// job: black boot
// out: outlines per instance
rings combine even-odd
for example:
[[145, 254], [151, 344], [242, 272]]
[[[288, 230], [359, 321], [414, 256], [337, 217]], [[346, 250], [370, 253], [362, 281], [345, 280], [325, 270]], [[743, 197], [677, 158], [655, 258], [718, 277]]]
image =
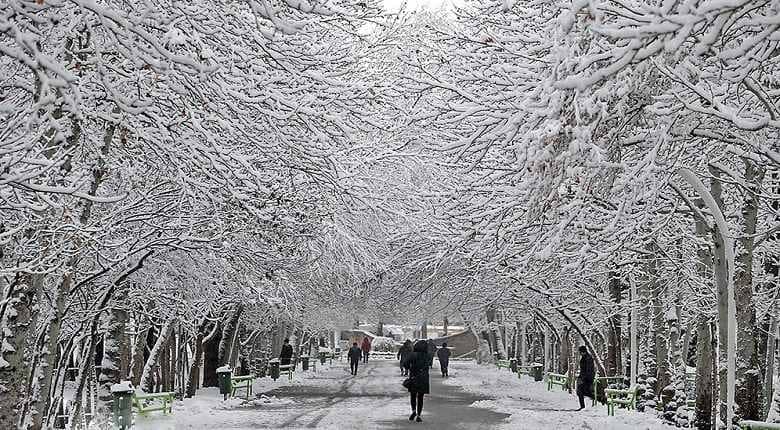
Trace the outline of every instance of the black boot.
[[409, 417], [409, 421], [413, 421], [416, 415], [415, 411], [414, 413], [413, 411]]

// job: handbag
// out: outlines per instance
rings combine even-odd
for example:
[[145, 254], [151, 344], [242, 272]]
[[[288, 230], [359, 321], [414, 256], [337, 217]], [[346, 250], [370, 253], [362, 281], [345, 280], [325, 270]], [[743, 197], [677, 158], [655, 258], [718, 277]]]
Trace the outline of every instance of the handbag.
[[402, 382], [402, 386], [407, 389], [409, 389], [413, 383], [413, 377], [408, 377]]

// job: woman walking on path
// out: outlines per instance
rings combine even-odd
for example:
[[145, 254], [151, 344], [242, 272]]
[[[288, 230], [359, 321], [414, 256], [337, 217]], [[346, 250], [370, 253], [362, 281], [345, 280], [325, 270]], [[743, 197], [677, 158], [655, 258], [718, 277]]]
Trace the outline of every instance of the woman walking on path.
[[427, 351], [428, 347], [427, 342], [421, 340], [414, 344], [413, 351], [406, 359], [403, 363], [403, 367], [408, 370], [409, 375], [407, 388], [410, 393], [410, 400], [412, 412], [409, 418], [410, 422], [416, 418], [416, 422], [422, 422], [421, 415], [423, 407], [423, 403], [424, 395], [430, 393], [429, 369], [429, 359]]
[[398, 351], [397, 356], [401, 370], [401, 376], [408, 376], [408, 371], [403, 365], [406, 359], [412, 352], [412, 344], [411, 340], [407, 339]]
[[368, 337], [364, 337], [362, 343], [361, 348], [363, 355], [363, 362], [367, 364], [371, 346], [371, 342], [369, 338]]
[[593, 384], [595, 376], [595, 368], [593, 359], [588, 352], [586, 346], [580, 346], [579, 350], [581, 357], [579, 365], [580, 369], [579, 375], [577, 379], [577, 385], [576, 390], [579, 402], [579, 410], [583, 410], [585, 407], [584, 397], [593, 398]]

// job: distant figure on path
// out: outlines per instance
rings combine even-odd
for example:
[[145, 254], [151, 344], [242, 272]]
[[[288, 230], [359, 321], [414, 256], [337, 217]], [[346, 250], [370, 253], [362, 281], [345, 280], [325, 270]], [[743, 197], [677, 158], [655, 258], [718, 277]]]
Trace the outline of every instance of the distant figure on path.
[[410, 393], [410, 399], [412, 412], [409, 418], [410, 422], [416, 418], [416, 422], [422, 422], [421, 415], [423, 407], [423, 403], [424, 395], [430, 393], [429, 369], [428, 342], [421, 340], [414, 344], [413, 352], [406, 358], [403, 364], [404, 368], [408, 369], [410, 382], [407, 388]]
[[283, 346], [282, 346], [279, 358], [280, 360], [280, 365], [290, 365], [293, 354], [293, 347], [289, 343], [289, 338], [285, 338], [283, 342]]
[[588, 352], [586, 346], [580, 346], [579, 349], [580, 354], [579, 373], [576, 390], [579, 401], [579, 410], [583, 410], [585, 407], [584, 397], [593, 398], [593, 384], [595, 376], [595, 370], [593, 358]]
[[399, 350], [397, 354], [397, 359], [398, 357], [401, 370], [401, 376], [408, 376], [408, 370], [403, 365], [406, 359], [412, 352], [412, 344], [411, 340], [407, 339], [404, 343]]
[[367, 364], [369, 355], [371, 348], [371, 342], [369, 338], [368, 337], [364, 337], [362, 343], [361, 348], [363, 355], [363, 360], [365, 364], [366, 362]]
[[435, 344], [430, 340], [427, 341], [428, 347], [427, 352], [429, 359], [429, 367], [432, 367], [433, 361], [437, 354], [436, 355], [437, 348]]
[[357, 342], [354, 342], [352, 347], [348, 350], [348, 358], [350, 362], [350, 369], [352, 375], [357, 375], [358, 365], [361, 359], [361, 349], [358, 347]]
[[448, 364], [451, 352], [447, 347], [447, 342], [443, 343], [441, 348], [437, 351], [437, 355], [439, 360], [442, 377], [448, 377]]

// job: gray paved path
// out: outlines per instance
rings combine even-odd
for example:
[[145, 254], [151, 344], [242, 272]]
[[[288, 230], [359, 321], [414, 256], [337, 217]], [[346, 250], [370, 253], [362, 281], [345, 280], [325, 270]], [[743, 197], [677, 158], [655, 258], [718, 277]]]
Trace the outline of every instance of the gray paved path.
[[294, 411], [287, 410], [283, 421], [276, 428], [296, 429], [301, 428], [418, 429], [492, 429], [508, 415], [470, 406], [473, 402], [486, 399], [466, 392], [458, 387], [444, 384], [436, 366], [431, 371], [431, 394], [426, 396], [422, 423], [407, 421], [410, 410], [408, 394], [401, 385], [402, 378], [395, 361], [376, 361], [361, 366], [358, 376], [351, 376], [346, 367], [325, 372], [299, 385], [281, 387], [261, 394], [293, 399], [295, 403]]

